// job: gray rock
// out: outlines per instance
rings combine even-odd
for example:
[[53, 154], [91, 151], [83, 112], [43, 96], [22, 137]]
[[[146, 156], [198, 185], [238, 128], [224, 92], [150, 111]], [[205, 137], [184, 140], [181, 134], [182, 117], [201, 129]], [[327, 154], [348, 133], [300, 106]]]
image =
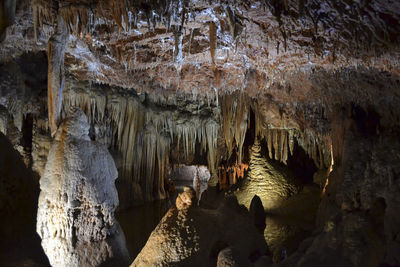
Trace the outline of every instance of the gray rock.
[[113, 161], [106, 147], [90, 140], [88, 136], [89, 125], [85, 115], [80, 109], [75, 109], [59, 128], [56, 134], [55, 139], [50, 151], [44, 173], [40, 181], [41, 192], [39, 199], [37, 219], [37, 232], [42, 240], [42, 246], [52, 266], [97, 266], [106, 264], [126, 264], [129, 259], [122, 230], [114, 217], [114, 212], [118, 205], [118, 195], [114, 184], [118, 174]]

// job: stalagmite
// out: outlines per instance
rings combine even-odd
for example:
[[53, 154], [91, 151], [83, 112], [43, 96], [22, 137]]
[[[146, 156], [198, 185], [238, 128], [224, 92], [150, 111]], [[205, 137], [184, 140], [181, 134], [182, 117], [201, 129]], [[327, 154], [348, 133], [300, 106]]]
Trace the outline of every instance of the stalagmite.
[[114, 212], [118, 205], [118, 195], [114, 184], [118, 174], [113, 160], [106, 147], [91, 141], [88, 135], [89, 127], [85, 114], [79, 109], [72, 110], [68, 119], [64, 120], [57, 131], [54, 143], [49, 153], [45, 170], [40, 182], [41, 193], [39, 199], [37, 219], [37, 232], [42, 240], [42, 246], [52, 266], [99, 266], [105, 264], [127, 265], [129, 259], [122, 230], [114, 217]]
[[54, 135], [57, 129], [58, 124], [60, 119], [60, 115], [62, 102], [62, 97], [64, 86], [64, 57], [67, 39], [68, 37], [68, 31], [65, 24], [63, 18], [59, 15], [57, 24], [54, 35], [50, 39], [48, 43], [48, 107], [49, 123], [51, 134]]
[[244, 180], [244, 183], [240, 189], [234, 193], [237, 198], [239, 203], [245, 205], [248, 209], [254, 196], [255, 195], [259, 196], [265, 209], [272, 209], [280, 204], [281, 201], [291, 195], [298, 192], [299, 186], [296, 182], [292, 174], [274, 164], [261, 153], [261, 146], [260, 142], [257, 138], [252, 148], [248, 174], [248, 179]]

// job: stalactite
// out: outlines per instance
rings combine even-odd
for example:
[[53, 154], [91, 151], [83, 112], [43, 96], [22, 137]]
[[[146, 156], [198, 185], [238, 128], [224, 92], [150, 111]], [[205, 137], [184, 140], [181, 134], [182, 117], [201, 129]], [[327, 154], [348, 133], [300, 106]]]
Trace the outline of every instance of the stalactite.
[[273, 157], [272, 150], [273, 152], [272, 139], [273, 139], [272, 136], [272, 131], [268, 131], [267, 138], [267, 143], [269, 155], [270, 158], [273, 159]]
[[209, 33], [210, 49], [211, 61], [214, 66], [215, 64], [215, 56], [217, 44], [216, 30], [216, 26], [214, 22], [213, 23], [212, 21], [208, 23], [209, 29]]
[[275, 160], [280, 160], [279, 149], [279, 134], [278, 130], [273, 130], [273, 142], [274, 156]]
[[174, 58], [174, 62], [177, 68], [179, 71], [182, 63], [182, 47], [183, 35], [182, 28], [178, 26], [174, 29], [173, 33], [174, 35], [174, 52], [173, 56]]
[[255, 115], [256, 134], [260, 139], [264, 139], [267, 143], [268, 155], [269, 159], [274, 159], [287, 165], [287, 162], [289, 155], [293, 155], [295, 141], [306, 153], [314, 162], [315, 166], [320, 169], [328, 168], [330, 166], [331, 162], [330, 150], [331, 142], [329, 135], [321, 135], [315, 134], [310, 130], [305, 130], [303, 133], [295, 129], [270, 129], [263, 125], [262, 116], [258, 116], [257, 111]]
[[247, 164], [240, 164], [240, 165], [236, 163], [235, 165], [231, 166], [222, 166], [218, 167], [219, 186], [221, 190], [222, 189], [226, 188], [230, 185], [236, 184], [240, 179], [244, 179], [246, 171], [248, 170], [249, 165]]
[[281, 143], [281, 148], [282, 162], [285, 164], [287, 164], [288, 154], [288, 136], [287, 131], [280, 131], [282, 132]]
[[233, 150], [233, 143], [235, 143], [239, 154], [238, 161], [240, 166], [242, 159], [242, 154], [243, 146], [248, 126], [249, 101], [245, 95], [241, 94], [233, 94], [231, 95], [225, 95], [222, 99], [221, 110], [222, 108], [223, 128], [224, 137], [228, 150], [228, 154], [231, 155]]
[[[79, 106], [87, 114], [91, 124], [102, 122], [112, 129], [111, 140], [107, 141], [108, 146], [115, 144], [122, 156], [122, 168], [120, 175], [131, 183], [135, 199], [150, 200], [157, 198], [161, 199], [166, 197], [164, 186], [166, 171], [169, 165], [169, 156], [174, 139], [183, 149], [182, 161], [192, 157], [196, 152], [196, 143], [200, 148], [200, 153], [207, 152], [208, 168], [213, 175], [217, 177], [217, 140], [220, 127], [218, 123], [210, 118], [202, 118], [194, 115], [190, 120], [177, 118], [172, 111], [156, 111], [143, 105], [138, 97], [129, 97], [113, 92], [100, 93], [96, 90], [86, 90], [69, 88], [66, 93], [63, 102], [63, 114], [72, 106]], [[158, 102], [163, 100], [152, 97], [152, 101]]]
[[49, 124], [52, 135], [56, 132], [60, 117], [63, 90], [64, 88], [64, 57], [67, 40], [68, 36], [68, 32], [63, 19], [60, 15], [59, 17], [57, 26], [54, 35], [50, 39], [48, 43], [48, 106]]

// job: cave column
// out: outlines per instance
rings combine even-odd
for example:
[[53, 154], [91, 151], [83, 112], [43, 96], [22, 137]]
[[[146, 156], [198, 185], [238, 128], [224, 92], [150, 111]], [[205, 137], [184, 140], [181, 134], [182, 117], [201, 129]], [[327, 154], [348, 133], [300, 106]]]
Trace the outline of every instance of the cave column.
[[52, 137], [55, 133], [59, 124], [62, 101], [62, 92], [64, 88], [64, 58], [65, 52], [68, 36], [68, 30], [65, 23], [63, 18], [59, 15], [57, 25], [54, 33], [49, 40], [48, 45], [48, 112], [49, 126], [51, 131]]

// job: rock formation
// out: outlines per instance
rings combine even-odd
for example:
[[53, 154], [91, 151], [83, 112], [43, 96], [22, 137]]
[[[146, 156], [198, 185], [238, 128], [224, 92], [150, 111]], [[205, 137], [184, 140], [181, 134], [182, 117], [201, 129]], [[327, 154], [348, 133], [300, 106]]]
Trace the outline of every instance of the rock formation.
[[254, 196], [256, 195], [261, 199], [264, 209], [274, 209], [279, 203], [281, 201], [298, 192], [299, 190], [299, 184], [296, 184], [293, 174], [282, 168], [282, 167], [268, 159], [261, 152], [261, 146], [258, 140], [252, 147], [249, 170], [247, 178], [243, 181], [243, 185], [236, 191], [234, 193], [237, 198], [239, 203], [245, 205], [249, 210]]
[[48, 46], [48, 103], [49, 123], [51, 134], [54, 135], [60, 120], [60, 116], [62, 101], [62, 96], [65, 84], [64, 69], [64, 58], [68, 37], [69, 35], [68, 30], [63, 18], [60, 16], [56, 27], [54, 35], [49, 39]]
[[235, 254], [235, 259], [240, 266], [246, 266], [266, 252], [267, 248], [261, 234], [256, 229], [251, 218], [246, 211], [242, 210], [238, 205], [235, 199], [226, 200], [219, 204], [217, 209], [207, 209], [196, 206], [195, 192], [192, 188], [186, 187], [183, 193], [179, 195], [176, 201], [176, 207], [172, 207], [167, 213], [153, 232], [142, 250], [134, 261], [131, 266], [182, 266], [186, 265], [203, 266], [211, 266], [217, 264], [217, 256], [219, 262], [223, 262], [221, 251], [229, 246], [239, 250]]
[[[360, 119], [355, 111], [351, 117], [347, 118], [343, 148], [346, 151], [329, 178], [325, 193], [319, 208], [317, 220], [321, 233], [304, 242], [303, 250], [282, 262], [282, 266], [292, 266], [293, 262], [297, 262], [297, 266], [317, 266], [322, 263], [328, 266], [377, 266], [383, 261], [390, 266], [396, 266], [400, 261], [398, 252], [400, 246], [400, 242], [396, 234], [400, 220], [398, 211], [400, 207], [398, 194], [399, 186], [399, 165], [398, 161], [399, 141], [391, 134], [392, 128], [386, 128], [383, 117], [379, 120], [373, 120], [373, 114], [372, 110], [369, 115], [364, 113]], [[376, 138], [378, 128], [381, 134], [385, 132], [384, 137]], [[357, 157], [357, 161], [351, 160]]]
[[[235, 195], [251, 212], [259, 231], [264, 228], [264, 237], [273, 255], [274, 262], [283, 266], [343, 265], [356, 266], [400, 266], [398, 202], [398, 163], [400, 116], [400, 2], [391, 0], [358, 1], [338, 0], [256, 0], [252, 1], [160, 0], [133, 1], [115, 0], [4, 0], [0, 5], [0, 130], [19, 154], [27, 169], [34, 171], [25, 185], [24, 179], [14, 179], [19, 193], [14, 196], [10, 186], [0, 198], [0, 203], [11, 203], [22, 194], [30, 195], [41, 176], [43, 186], [50, 184], [44, 167], [48, 157], [50, 166], [65, 140], [57, 136], [58, 148], [49, 153], [52, 135], [71, 108], [80, 107], [88, 118], [90, 139], [104, 145], [111, 153], [120, 177], [116, 182], [121, 209], [167, 197], [168, 169], [178, 164], [207, 166], [211, 175], [205, 196], [217, 191], [220, 197]], [[221, 202], [205, 198], [205, 206], [197, 207], [191, 196], [181, 195], [176, 208], [171, 210], [154, 233], [143, 253], [156, 247], [162, 254], [160, 260], [144, 254], [136, 261], [199, 262], [200, 256], [216, 265], [217, 261], [243, 264], [230, 253], [248, 254], [246, 246], [219, 234], [227, 229], [245, 239], [241, 231], [246, 227], [224, 219], [223, 213], [233, 218], [238, 215]], [[113, 225], [113, 220], [97, 219], [86, 235], [69, 228], [57, 228], [57, 235], [70, 235], [74, 245], [79, 235], [84, 240], [100, 227], [95, 223], [106, 222]], [[307, 228], [297, 236], [298, 227], [267, 216], [284, 209], [287, 213], [286, 221], [300, 221], [298, 214], [308, 215]], [[53, 196], [71, 208], [91, 202], [70, 200], [81, 193], [61, 183], [67, 196]], [[168, 246], [156, 243], [158, 235], [161, 240], [177, 237], [180, 243]], [[256, 264], [271, 265], [271, 257], [263, 254]], [[303, 196], [310, 193], [312, 187], [312, 202], [304, 201]], [[0, 157], [5, 158], [14, 150], [6, 149]], [[106, 190], [114, 190], [113, 182], [108, 182]], [[86, 214], [97, 213], [89, 205]], [[266, 222], [262, 219], [264, 207], [267, 212]], [[98, 236], [102, 241], [107, 235], [101, 232]], [[214, 241], [208, 234], [224, 239]], [[90, 143], [85, 133], [82, 142]], [[85, 157], [82, 162], [90, 165]]]
[[129, 258], [125, 245], [124, 235], [118, 223], [114, 217], [114, 212], [118, 205], [118, 195], [114, 184], [118, 174], [111, 156], [106, 148], [102, 145], [91, 141], [88, 135], [89, 127], [85, 114], [80, 109], [76, 109], [71, 112], [69, 117], [62, 123], [57, 131], [40, 184], [41, 191], [39, 199], [37, 222], [37, 232], [41, 237], [44, 250], [49, 259], [52, 266], [99, 266], [105, 264], [126, 264]]

